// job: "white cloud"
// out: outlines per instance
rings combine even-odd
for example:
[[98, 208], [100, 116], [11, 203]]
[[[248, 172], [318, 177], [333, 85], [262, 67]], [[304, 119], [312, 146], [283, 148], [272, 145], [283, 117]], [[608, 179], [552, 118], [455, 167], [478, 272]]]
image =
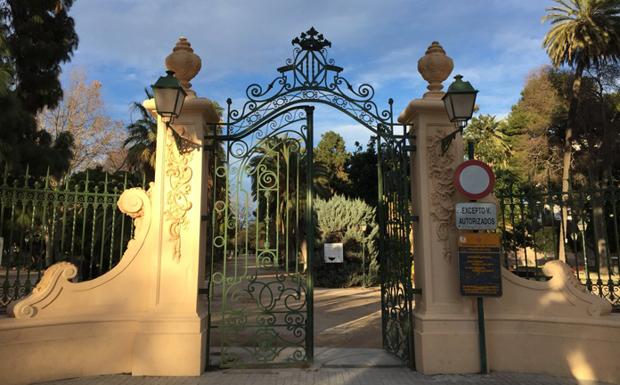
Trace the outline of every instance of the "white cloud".
[[[229, 0], [153, 0], [147, 1], [108, 0], [104, 1], [77, 1], [72, 9], [81, 43], [71, 65], [85, 65], [91, 77], [115, 88], [104, 96], [118, 113], [133, 100], [141, 98], [143, 87], [153, 82], [163, 71], [163, 61], [180, 35], [186, 36], [203, 62], [203, 69], [192, 83], [199, 94], [211, 97], [223, 103], [227, 97], [234, 96], [235, 104], [241, 104], [246, 86], [253, 82], [267, 82], [277, 75], [275, 71], [292, 53], [291, 39], [313, 25], [334, 43], [329, 55], [345, 68], [344, 76], [358, 84], [364, 82], [372, 84], [377, 90], [377, 105], [390, 97], [395, 98], [395, 114], [411, 99], [422, 95], [426, 85], [417, 72], [417, 61], [431, 41], [439, 40], [455, 62], [457, 68], [480, 89], [481, 106], [495, 113], [507, 110], [517, 99], [527, 72], [547, 60], [539, 42], [547, 27], [539, 22], [545, 6], [538, 0], [475, 0], [458, 2], [450, 0], [340, 0], [290, 1], [268, 0], [255, 1]], [[353, 129], [334, 120], [346, 133]]]

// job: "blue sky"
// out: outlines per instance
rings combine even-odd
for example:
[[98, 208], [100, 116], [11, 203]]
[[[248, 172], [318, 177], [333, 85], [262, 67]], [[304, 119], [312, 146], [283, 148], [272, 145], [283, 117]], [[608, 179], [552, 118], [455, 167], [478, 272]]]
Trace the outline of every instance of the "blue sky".
[[[203, 62], [201, 71], [192, 82], [197, 94], [223, 103], [230, 96], [236, 104], [242, 104], [245, 88], [252, 83], [265, 84], [278, 75], [276, 71], [292, 53], [291, 39], [312, 25], [333, 43], [329, 55], [344, 69], [343, 76], [353, 83], [369, 82], [377, 92], [376, 101], [379, 107], [387, 106], [387, 98], [393, 97], [396, 115], [413, 99], [424, 94], [426, 84], [417, 72], [417, 61], [432, 41], [439, 41], [456, 64], [453, 74], [460, 73], [478, 89], [480, 112], [504, 117], [517, 100], [528, 73], [549, 62], [542, 46], [542, 39], [549, 26], [540, 22], [551, 0], [204, 0], [111, 0], [99, 1], [77, 0], [71, 10], [80, 40], [79, 47], [70, 63], [64, 65], [65, 76], [74, 65], [85, 70], [89, 79], [101, 81], [107, 110], [115, 119], [130, 122], [130, 102], [144, 99], [144, 87], [153, 83], [165, 70], [163, 62], [179, 36], [186, 36]], [[331, 129], [342, 133], [350, 149], [356, 139], [365, 144], [368, 133], [342, 114], [326, 108], [319, 108], [315, 123], [318, 133]]]

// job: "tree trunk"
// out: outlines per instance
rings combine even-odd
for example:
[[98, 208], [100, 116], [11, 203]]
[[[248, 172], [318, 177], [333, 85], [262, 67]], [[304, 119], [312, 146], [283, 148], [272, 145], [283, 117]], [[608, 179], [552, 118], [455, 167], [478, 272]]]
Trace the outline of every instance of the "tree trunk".
[[570, 171], [572, 156], [572, 146], [573, 130], [575, 123], [582, 77], [584, 69], [584, 65], [580, 62], [576, 68], [573, 82], [568, 115], [568, 123], [565, 132], [563, 151], [562, 174], [562, 197], [561, 195], [562, 205], [559, 241], [558, 258], [562, 261], [566, 262], [566, 256], [565, 245], [567, 241], [567, 223], [568, 211], [567, 207], [569, 196], [568, 196], [570, 185]]
[[604, 202], [605, 195], [602, 191], [603, 187], [599, 173], [591, 169], [589, 171], [591, 184], [593, 188], [592, 211], [592, 216], [595, 244], [595, 253], [598, 258], [597, 266], [599, 270], [607, 267], [607, 256], [608, 248], [606, 240], [606, 229], [604, 209], [605, 201]]

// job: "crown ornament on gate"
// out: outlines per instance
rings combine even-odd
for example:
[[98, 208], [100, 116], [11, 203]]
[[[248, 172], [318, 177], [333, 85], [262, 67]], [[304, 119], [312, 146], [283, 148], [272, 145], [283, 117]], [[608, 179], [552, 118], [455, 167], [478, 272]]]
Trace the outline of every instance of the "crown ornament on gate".
[[292, 44], [295, 45], [296, 44], [300, 46], [302, 50], [313, 51], [319, 51], [327, 47], [331, 47], [331, 42], [324, 38], [323, 34], [319, 33], [313, 26], [307, 31], [301, 33], [299, 37], [297, 37], [292, 40]]

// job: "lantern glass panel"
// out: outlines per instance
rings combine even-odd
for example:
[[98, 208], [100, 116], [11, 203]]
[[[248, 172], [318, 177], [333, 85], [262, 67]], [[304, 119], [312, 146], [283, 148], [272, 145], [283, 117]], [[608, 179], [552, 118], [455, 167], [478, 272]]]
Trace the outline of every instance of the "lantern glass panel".
[[155, 101], [156, 105], [156, 109], [159, 115], [163, 117], [170, 118], [174, 114], [177, 102], [179, 91], [173, 88], [163, 88], [153, 87]]
[[180, 88], [177, 91], [175, 106], [174, 112], [174, 116], [176, 117], [180, 116], [184, 102], [184, 100], [186, 95], [184, 91]]
[[452, 105], [454, 112], [454, 119], [459, 120], [469, 120], [473, 114], [474, 106], [476, 95], [475, 93], [456, 93], [451, 95], [450, 96]]
[[454, 116], [454, 111], [452, 101], [452, 95], [448, 94], [443, 98], [443, 99], [446, 111], [448, 115], [450, 121], [453, 122], [455, 117]]

